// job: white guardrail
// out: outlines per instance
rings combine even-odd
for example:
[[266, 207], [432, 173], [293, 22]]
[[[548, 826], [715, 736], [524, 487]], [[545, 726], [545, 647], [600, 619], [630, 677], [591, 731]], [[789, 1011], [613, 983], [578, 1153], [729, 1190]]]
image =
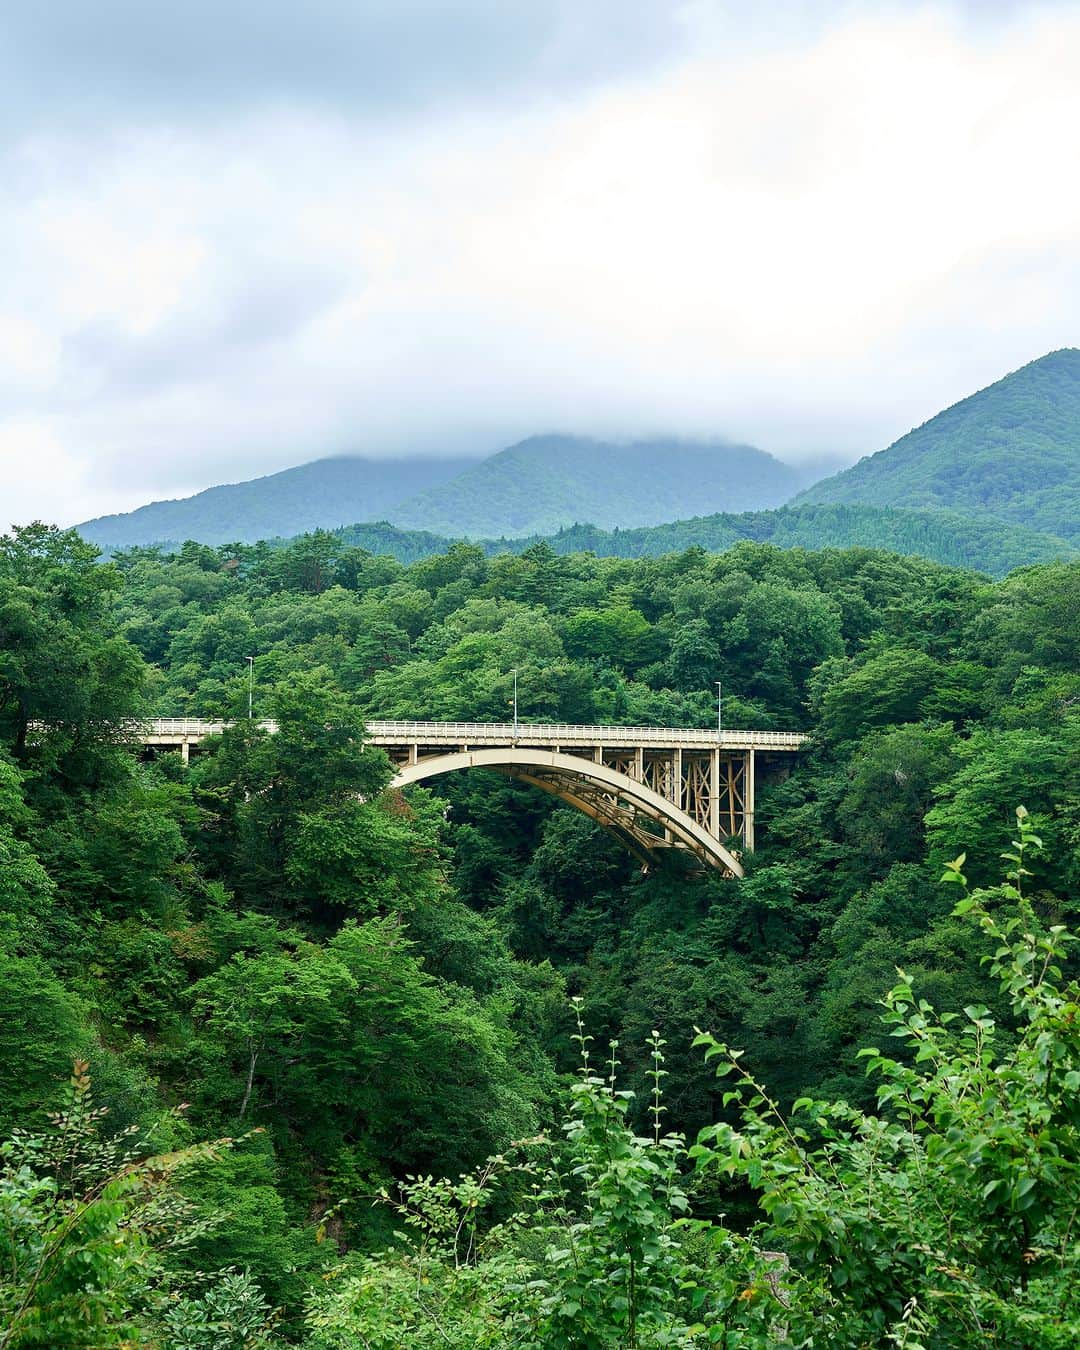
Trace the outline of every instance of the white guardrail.
[[[804, 733], [726, 729], [719, 733], [711, 729], [608, 725], [496, 723], [373, 720], [366, 723], [368, 738], [374, 744], [420, 743], [425, 745], [503, 743], [634, 746], [688, 746], [775, 749], [795, 752], [809, 739]], [[144, 740], [197, 739], [219, 734], [228, 726], [228, 722], [183, 718], [157, 718], [141, 724]], [[276, 722], [261, 719], [259, 725], [273, 733], [277, 730]]]

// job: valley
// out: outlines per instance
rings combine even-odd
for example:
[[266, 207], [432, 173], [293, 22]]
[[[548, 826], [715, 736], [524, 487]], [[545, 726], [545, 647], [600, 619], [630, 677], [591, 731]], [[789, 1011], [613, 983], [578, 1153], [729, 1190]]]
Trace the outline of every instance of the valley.
[[[881, 1105], [861, 1058], [880, 1040], [881, 998], [903, 970], [913, 992], [890, 1005], [904, 1019], [912, 998], [1013, 1024], [1008, 981], [983, 964], [975, 919], [998, 912], [1001, 856], [1020, 837], [1034, 932], [1075, 924], [1080, 579], [1076, 562], [1042, 563], [994, 582], [970, 570], [870, 549], [792, 550], [749, 540], [634, 559], [556, 552], [543, 543], [497, 555], [465, 542], [407, 565], [317, 532], [278, 548], [129, 548], [105, 564], [79, 536], [35, 526], [2, 541], [1, 785], [4, 795], [1, 963], [11, 1016], [0, 1022], [0, 1129], [31, 1131], [35, 1149], [56, 1150], [46, 1112], [101, 1109], [137, 1134], [166, 1128], [179, 1153], [145, 1173], [182, 1196], [191, 1230], [180, 1255], [153, 1256], [186, 1317], [198, 1315], [204, 1271], [229, 1272], [229, 1298], [274, 1340], [335, 1349], [389, 1317], [396, 1338], [452, 1316], [473, 1341], [490, 1319], [554, 1335], [559, 1310], [514, 1294], [519, 1269], [540, 1269], [562, 1288], [559, 1262], [504, 1234], [499, 1215], [553, 1244], [577, 1218], [531, 1198], [531, 1179], [577, 1165], [623, 1194], [602, 1160], [612, 1148], [646, 1178], [637, 1223], [664, 1233], [707, 1291], [709, 1314], [751, 1332], [759, 1311], [725, 1281], [764, 1279], [760, 1246], [799, 1243], [797, 1221], [757, 1210], [762, 1186], [783, 1186], [769, 1125], [702, 1056], [731, 1044], [787, 1120], [805, 1120], [809, 1098], [874, 1132]], [[597, 797], [499, 759], [395, 789], [382, 727], [421, 722], [467, 742], [501, 726], [513, 745], [537, 723], [609, 738], [679, 735], [717, 745], [718, 680], [725, 737], [805, 736], [791, 769], [758, 782], [751, 854], [736, 816], [715, 835], [739, 865], [702, 870], [685, 851], [625, 847], [629, 818], [602, 805], [634, 802], [633, 754], [615, 749]], [[801, 1246], [803, 1268], [831, 1282], [836, 1259], [864, 1271], [851, 1295], [803, 1289], [791, 1316], [843, 1336], [888, 1314], [896, 1285], [870, 1280], [875, 1258], [847, 1238], [821, 1265]], [[964, 1240], [1021, 1221], [966, 1192], [985, 1175], [965, 1152], [951, 1178], [926, 1172], [919, 1141], [896, 1139], [895, 1167], [967, 1219]], [[1024, 1039], [1003, 1063], [1017, 1096], [972, 1098], [963, 1139], [1010, 1123], [1032, 1100]], [[215, 720], [197, 754], [140, 747], [130, 728], [153, 716]], [[722, 1266], [702, 1265], [683, 1241], [675, 1193], [732, 1252]], [[719, 1166], [728, 1130], [760, 1141], [760, 1171]], [[459, 1267], [449, 1231], [472, 1196], [476, 1263]], [[911, 1216], [883, 1203], [874, 1230], [895, 1246]], [[1011, 1255], [978, 1265], [978, 1290], [1011, 1276]], [[1032, 1269], [1032, 1298], [1059, 1286], [1055, 1257]], [[815, 1190], [800, 1183], [788, 1203], [810, 1224]], [[610, 1228], [592, 1231], [596, 1262], [616, 1259]], [[615, 1057], [602, 1078], [580, 1068], [582, 1050]], [[1047, 1186], [1044, 1223], [1066, 1223], [1057, 1186]], [[1056, 1139], [1072, 1139], [1065, 1098], [1052, 1100]], [[409, 1246], [413, 1206], [429, 1211], [423, 1247]], [[927, 1204], [917, 1250], [944, 1242]], [[698, 1172], [684, 1150], [694, 1140], [719, 1170]], [[938, 881], [961, 867], [973, 901]], [[157, 1318], [147, 1293], [132, 1294], [141, 1319]], [[959, 1102], [934, 1104], [943, 1134]]]

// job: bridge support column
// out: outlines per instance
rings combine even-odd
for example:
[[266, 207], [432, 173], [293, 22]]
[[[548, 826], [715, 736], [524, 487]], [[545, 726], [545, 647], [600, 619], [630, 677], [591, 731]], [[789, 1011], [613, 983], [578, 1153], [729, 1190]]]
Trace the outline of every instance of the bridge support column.
[[191, 747], [189, 739], [184, 739], [180, 745], [182, 761], [185, 765], [189, 763], [190, 757], [190, 749]]
[[720, 825], [720, 752], [718, 747], [710, 753], [709, 824], [709, 832], [715, 840], [721, 838]]
[[744, 843], [747, 850], [753, 851], [755, 847], [754, 824], [755, 802], [755, 750], [751, 748], [746, 751], [746, 757], [744, 775], [744, 816], [743, 831]]
[[679, 809], [684, 809], [683, 767], [682, 760], [682, 748], [677, 746], [673, 751], [672, 768], [672, 800]]

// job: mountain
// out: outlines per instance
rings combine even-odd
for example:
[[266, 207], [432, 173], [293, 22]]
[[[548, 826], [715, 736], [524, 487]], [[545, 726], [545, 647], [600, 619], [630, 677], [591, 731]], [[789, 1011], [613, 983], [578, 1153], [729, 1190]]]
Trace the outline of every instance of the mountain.
[[1053, 351], [942, 412], [888, 447], [799, 494], [792, 504], [855, 503], [912, 508], [948, 508], [1017, 524], [1080, 543], [1080, 349]]
[[[962, 566], [999, 577], [1016, 567], [1080, 556], [1080, 550], [1062, 539], [987, 518], [973, 518], [942, 510], [923, 511], [841, 504], [786, 507], [777, 510], [697, 517], [650, 527], [608, 531], [589, 525], [576, 525], [548, 536], [479, 541], [485, 553], [520, 552], [538, 543], [546, 543], [558, 554], [586, 551], [602, 556], [629, 558], [660, 555], [696, 547], [719, 553], [746, 539], [786, 548], [872, 548], [920, 556], [949, 565]], [[341, 542], [410, 563], [446, 551], [455, 540], [422, 532], [404, 530], [384, 523], [350, 526], [336, 532]]]
[[211, 544], [279, 538], [356, 521], [390, 520], [398, 527], [459, 537], [520, 536], [551, 532], [585, 519], [607, 527], [654, 524], [704, 510], [746, 510], [778, 505], [816, 476], [811, 466], [793, 467], [752, 446], [660, 439], [621, 444], [560, 435], [533, 437], [483, 460], [422, 458], [379, 460], [345, 457], [324, 459], [247, 482], [214, 487], [184, 499], [155, 502], [128, 513], [97, 518], [78, 527], [85, 537], [108, 548], [192, 539]]
[[394, 525], [474, 538], [547, 534], [585, 519], [605, 528], [654, 524], [704, 510], [743, 511], [779, 505], [807, 481], [807, 474], [752, 446], [665, 438], [619, 443], [561, 435], [546, 435], [529, 438], [474, 465], [448, 483], [424, 491], [386, 513]]
[[397, 502], [446, 482], [471, 467], [477, 461], [464, 458], [412, 458], [396, 460], [376, 460], [353, 457], [326, 458], [250, 481], [213, 487], [183, 499], [154, 502], [128, 513], [100, 517], [77, 527], [84, 537], [100, 545], [118, 547], [193, 539], [205, 543], [253, 542], [384, 517]]
[[[430, 536], [487, 540], [549, 536], [587, 520], [591, 532], [657, 527], [666, 541], [691, 535], [705, 547], [721, 547], [729, 532], [776, 531], [779, 541], [809, 546], [853, 542], [917, 552], [997, 572], [1080, 543], [1080, 349], [1052, 352], [937, 415], [887, 448], [810, 487], [812, 469], [788, 465], [749, 445], [661, 438], [621, 443], [563, 435], [534, 436], [485, 459], [325, 459], [249, 482], [212, 488], [184, 500], [153, 503], [125, 515], [99, 518], [80, 527], [84, 536], [107, 547], [195, 539], [210, 544], [285, 537], [357, 521], [377, 521]], [[769, 513], [786, 502], [792, 507], [839, 506], [874, 508], [848, 516]], [[762, 516], [760, 522], [731, 523], [744, 512]], [[885, 516], [880, 508], [896, 508], [916, 515]], [[649, 542], [647, 552], [684, 546]], [[408, 545], [414, 554], [428, 543], [417, 537]], [[995, 527], [1002, 522], [1014, 528], [995, 539]]]

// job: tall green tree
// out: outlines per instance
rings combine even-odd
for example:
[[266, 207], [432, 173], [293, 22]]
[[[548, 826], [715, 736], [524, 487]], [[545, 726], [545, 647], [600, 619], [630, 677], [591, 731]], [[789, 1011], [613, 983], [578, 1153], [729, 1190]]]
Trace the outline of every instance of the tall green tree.
[[47, 771], [57, 769], [77, 780], [94, 781], [98, 749], [123, 737], [128, 721], [141, 710], [146, 670], [136, 650], [117, 633], [112, 604], [122, 581], [116, 568], [99, 564], [99, 551], [74, 533], [36, 524], [0, 537], [0, 740], [20, 762], [32, 762]]

